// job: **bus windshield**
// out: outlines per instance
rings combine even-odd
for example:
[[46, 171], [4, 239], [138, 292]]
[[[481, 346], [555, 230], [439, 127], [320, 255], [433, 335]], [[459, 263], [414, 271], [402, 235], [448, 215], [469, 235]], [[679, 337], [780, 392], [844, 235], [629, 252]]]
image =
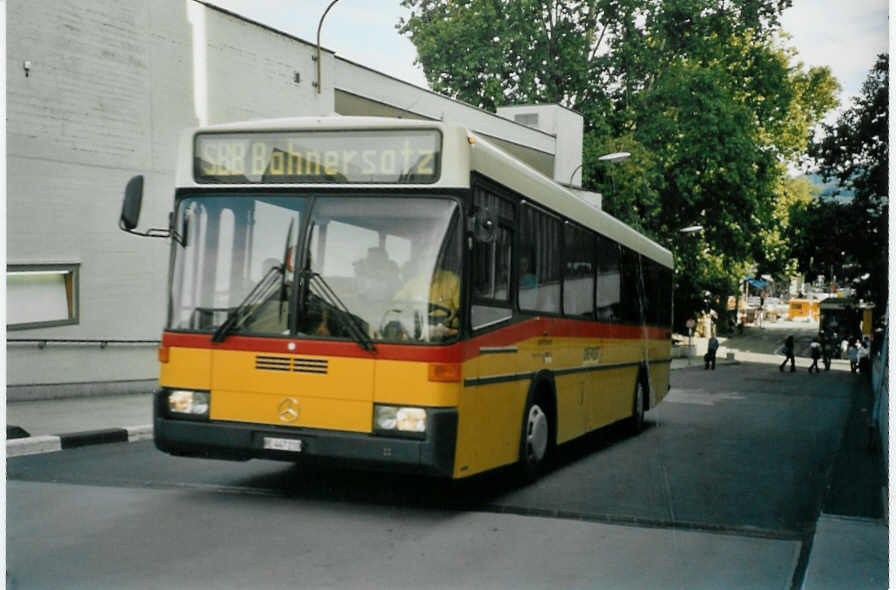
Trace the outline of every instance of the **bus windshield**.
[[348, 339], [411, 343], [440, 343], [456, 338], [460, 327], [460, 216], [458, 204], [450, 198], [428, 197], [305, 195], [231, 193], [189, 196], [179, 201], [176, 220], [178, 231], [187, 236], [185, 246], [175, 245], [169, 320], [169, 329], [214, 332], [223, 328], [230, 334]]

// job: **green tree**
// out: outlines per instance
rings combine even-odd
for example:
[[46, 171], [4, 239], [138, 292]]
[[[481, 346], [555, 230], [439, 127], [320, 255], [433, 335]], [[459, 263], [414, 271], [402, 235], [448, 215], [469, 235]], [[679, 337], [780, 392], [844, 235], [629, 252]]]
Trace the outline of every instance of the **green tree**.
[[[740, 279], [741, 267], [754, 261], [777, 261], [779, 257], [765, 255], [763, 233], [776, 226], [775, 213], [786, 165], [805, 150], [810, 127], [833, 105], [836, 83], [825, 68], [807, 70], [791, 63], [792, 51], [784, 47], [778, 33], [778, 17], [790, 0], [581, 0], [577, 1], [491, 0], [402, 0], [412, 13], [398, 27], [417, 46], [419, 60], [433, 89], [490, 110], [501, 104], [557, 102], [584, 114], [583, 186], [604, 193], [604, 209], [671, 248], [682, 271], [676, 274], [676, 319], [679, 324], [701, 307], [707, 290], [715, 300]], [[616, 166], [597, 162], [600, 154], [621, 150], [632, 152], [631, 160]], [[683, 236], [678, 229], [696, 223], [706, 228], [701, 236]]]
[[412, 10], [409, 17], [398, 24], [399, 31], [408, 36], [417, 48], [418, 58], [432, 89], [493, 112], [496, 106], [528, 102], [559, 103], [574, 109], [582, 105], [597, 106], [602, 100], [602, 88], [592, 80], [603, 71], [601, 49], [605, 44], [607, 12], [613, 0], [550, 1], [534, 0], [471, 0], [465, 1], [403, 0], [402, 5]]
[[762, 255], [757, 262], [757, 274], [766, 274], [787, 279], [793, 278], [799, 274], [799, 264], [793, 256], [793, 248], [790, 237], [798, 235], [793, 232], [794, 224], [800, 224], [804, 213], [818, 191], [805, 176], [795, 178], [783, 178], [777, 191], [780, 196], [776, 201], [771, 224], [761, 230], [761, 240], [764, 245]]
[[[839, 258], [834, 257], [824, 274], [829, 277], [835, 274], [850, 280], [860, 295], [882, 308], [887, 301], [888, 199], [888, 55], [880, 54], [877, 59], [852, 106], [842, 113], [835, 125], [823, 125], [824, 137], [811, 146], [810, 153], [819, 163], [819, 168], [825, 180], [836, 178], [842, 187], [854, 189], [855, 195], [849, 204], [820, 203], [808, 209], [796, 247], [824, 253], [833, 237], [831, 228], [845, 228], [834, 249], [842, 253]], [[801, 251], [801, 268], [811, 273], [819, 270], [806, 259], [806, 251]]]

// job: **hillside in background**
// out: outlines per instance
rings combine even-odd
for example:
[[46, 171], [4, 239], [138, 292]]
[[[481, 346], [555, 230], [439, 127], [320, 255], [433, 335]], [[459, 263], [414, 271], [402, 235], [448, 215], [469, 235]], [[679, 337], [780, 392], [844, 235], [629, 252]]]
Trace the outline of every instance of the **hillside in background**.
[[854, 196], [854, 190], [842, 188], [836, 179], [832, 179], [828, 182], [825, 182], [821, 175], [816, 173], [802, 175], [815, 187], [819, 189], [819, 198], [832, 199], [842, 202], [848, 202], [852, 200]]

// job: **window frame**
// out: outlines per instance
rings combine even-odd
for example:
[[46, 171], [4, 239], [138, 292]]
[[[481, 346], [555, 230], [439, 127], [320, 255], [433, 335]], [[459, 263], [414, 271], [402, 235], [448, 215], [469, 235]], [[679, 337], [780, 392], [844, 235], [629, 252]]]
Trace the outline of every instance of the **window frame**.
[[[509, 206], [512, 217], [501, 216], [499, 210], [497, 218], [498, 228], [508, 232], [510, 249], [509, 258], [510, 266], [508, 280], [508, 293], [506, 299], [490, 297], [484, 297], [475, 293], [474, 289], [475, 276], [474, 278], [475, 266], [474, 258], [475, 246], [470, 248], [467, 266], [469, 270], [469, 324], [472, 332], [480, 332], [505, 323], [513, 319], [517, 292], [515, 283], [517, 270], [516, 261], [517, 243], [516, 218], [519, 207], [519, 198], [515, 198], [497, 186], [482, 179], [474, 177], [471, 184], [470, 199], [470, 213], [474, 213], [477, 207], [476, 200], [476, 195], [478, 191], [489, 193], [492, 197], [502, 200]], [[477, 306], [506, 310], [506, 316], [478, 325], [473, 324], [473, 308]]]
[[[590, 321], [596, 321], [597, 283], [598, 258], [597, 243], [599, 234], [593, 230], [577, 222], [564, 218], [562, 232], [561, 247], [562, 251], [561, 286], [561, 311], [564, 316], [572, 319]], [[591, 294], [590, 311], [587, 315], [583, 314], [578, 315], [566, 312], [567, 278], [567, 266], [570, 256], [567, 250], [566, 238], [569, 230], [583, 233], [590, 248], [591, 260]]]
[[[515, 232], [520, 240], [524, 235], [523, 229], [524, 225], [523, 212], [526, 208], [532, 209], [535, 213], [543, 215], [554, 220], [558, 226], [558, 235], [559, 248], [557, 249], [558, 293], [557, 311], [540, 310], [535, 308], [522, 307], [519, 300], [520, 290], [519, 282], [521, 270], [519, 266], [519, 259], [523, 249], [518, 246], [514, 259], [514, 264], [516, 268], [514, 288], [516, 309], [524, 314], [537, 316], [542, 315], [553, 317], [564, 317], [563, 310], [563, 282], [565, 261], [564, 244], [564, 225], [567, 218], [537, 203], [523, 198], [517, 211], [517, 225], [519, 231]], [[537, 260], [537, 249], [535, 255]]]
[[[29, 322], [9, 323], [9, 312], [7, 308], [7, 323], [6, 327], [8, 331], [14, 331], [74, 325], [80, 324], [80, 262], [72, 262], [68, 263], [43, 263], [7, 264], [7, 282], [10, 273], [39, 273], [60, 274], [71, 278], [64, 279], [69, 318]], [[7, 283], [7, 305], [8, 305], [8, 288]]]

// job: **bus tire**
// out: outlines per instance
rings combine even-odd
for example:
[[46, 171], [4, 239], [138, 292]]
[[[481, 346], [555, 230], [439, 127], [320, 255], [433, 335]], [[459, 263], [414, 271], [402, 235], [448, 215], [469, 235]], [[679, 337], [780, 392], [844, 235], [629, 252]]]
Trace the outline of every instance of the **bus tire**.
[[552, 409], [545, 394], [541, 394], [534, 396], [529, 396], [524, 413], [520, 440], [519, 457], [519, 472], [524, 482], [530, 482], [536, 480], [541, 474], [551, 454], [553, 443]]
[[646, 385], [646, 380], [643, 372], [639, 372], [635, 385], [633, 397], [633, 413], [630, 419], [630, 428], [633, 434], [638, 434], [644, 429], [644, 418], [646, 403], [648, 392]]

